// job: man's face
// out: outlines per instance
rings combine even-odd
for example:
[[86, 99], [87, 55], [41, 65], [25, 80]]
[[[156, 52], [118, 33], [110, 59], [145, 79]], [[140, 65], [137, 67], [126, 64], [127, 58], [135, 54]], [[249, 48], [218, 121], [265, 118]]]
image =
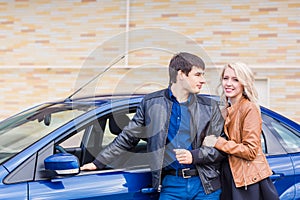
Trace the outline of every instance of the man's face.
[[182, 80], [183, 86], [184, 88], [191, 93], [199, 93], [201, 89], [203, 84], [205, 84], [204, 71], [203, 69], [193, 66], [191, 71], [189, 73], [187, 77], [184, 73], [182, 73], [183, 81]]

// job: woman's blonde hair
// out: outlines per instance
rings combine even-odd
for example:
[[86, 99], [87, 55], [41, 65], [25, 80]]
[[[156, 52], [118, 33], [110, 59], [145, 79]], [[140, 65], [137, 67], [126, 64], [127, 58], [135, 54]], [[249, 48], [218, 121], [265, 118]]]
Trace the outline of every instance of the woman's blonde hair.
[[[226, 64], [222, 70], [220, 78], [220, 81], [219, 88], [222, 88], [222, 82], [225, 70], [225, 69], [230, 68], [234, 70], [237, 77], [237, 78], [242, 85], [244, 89], [243, 90], [243, 96], [255, 104], [259, 111], [260, 109], [258, 101], [258, 94], [256, 89], [254, 85], [254, 81], [255, 81], [253, 73], [251, 69], [244, 63], [236, 62], [238, 63], [232, 63]], [[224, 101], [226, 108], [228, 105], [228, 99], [225, 95], [223, 88], [220, 96], [223, 101]]]

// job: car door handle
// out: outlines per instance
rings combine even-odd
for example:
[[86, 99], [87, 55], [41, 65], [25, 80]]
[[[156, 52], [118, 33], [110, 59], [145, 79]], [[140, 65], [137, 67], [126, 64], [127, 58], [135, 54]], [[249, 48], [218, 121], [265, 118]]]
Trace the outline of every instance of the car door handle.
[[271, 180], [274, 181], [275, 181], [280, 178], [284, 176], [282, 173], [274, 173], [273, 171], [273, 173], [270, 177]]
[[154, 193], [158, 191], [154, 188], [142, 188], [141, 191], [141, 193], [147, 194], [152, 193]]

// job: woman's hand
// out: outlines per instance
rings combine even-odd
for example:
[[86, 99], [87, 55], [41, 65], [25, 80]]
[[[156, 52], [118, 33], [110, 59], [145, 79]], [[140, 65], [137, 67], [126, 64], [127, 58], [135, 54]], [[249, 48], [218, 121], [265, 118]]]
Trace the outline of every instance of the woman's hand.
[[214, 147], [217, 141], [217, 137], [214, 135], [208, 135], [210, 136], [206, 136], [204, 139], [204, 140], [202, 144], [203, 146]]

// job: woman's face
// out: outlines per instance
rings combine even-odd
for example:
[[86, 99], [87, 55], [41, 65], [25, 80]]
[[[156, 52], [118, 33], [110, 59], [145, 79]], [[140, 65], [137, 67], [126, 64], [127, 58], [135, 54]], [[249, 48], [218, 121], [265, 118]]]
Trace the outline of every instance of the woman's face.
[[243, 86], [239, 81], [234, 70], [232, 68], [228, 67], [227, 67], [224, 72], [222, 83], [223, 89], [226, 96], [231, 102], [233, 104], [239, 100], [242, 96], [243, 90]]

